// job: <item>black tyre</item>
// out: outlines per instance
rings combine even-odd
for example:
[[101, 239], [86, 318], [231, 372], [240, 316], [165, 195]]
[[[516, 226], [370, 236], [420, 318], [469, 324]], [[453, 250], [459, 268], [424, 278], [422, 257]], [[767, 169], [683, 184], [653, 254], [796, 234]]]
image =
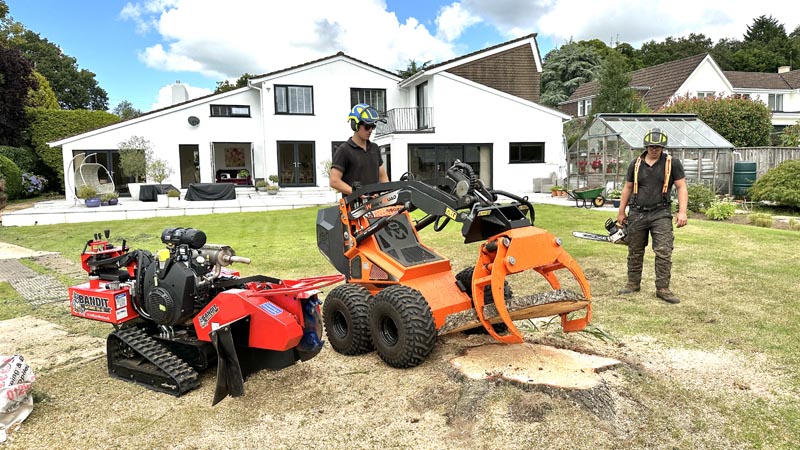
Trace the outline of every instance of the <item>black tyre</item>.
[[592, 200], [592, 204], [596, 207], [601, 207], [605, 204], [605, 200], [604, 197], [600, 196], [597, 197]]
[[[472, 299], [471, 285], [474, 272], [474, 267], [468, 267], [456, 274], [456, 279], [461, 282], [465, 289], [465, 293]], [[484, 304], [488, 305], [494, 303], [493, 295], [490, 284], [484, 287]], [[506, 301], [510, 300], [513, 296], [513, 293], [508, 281], [504, 281], [504, 297]], [[508, 327], [504, 323], [492, 324], [492, 326], [496, 333], [504, 333], [508, 331]], [[465, 334], [487, 334], [486, 330], [482, 327], [476, 327], [464, 331]], [[473, 301], [473, 308], [474, 306], [474, 299]]]
[[346, 355], [357, 355], [367, 353], [373, 350], [369, 327], [369, 311], [374, 299], [367, 289], [362, 286], [353, 284], [343, 284], [330, 291], [323, 304], [323, 320], [328, 341], [336, 352]]
[[407, 286], [395, 285], [386, 288], [376, 295], [375, 299], [370, 312], [370, 325], [373, 344], [377, 352], [383, 361], [394, 368], [410, 368], [421, 364], [429, 355], [432, 351], [436, 340], [436, 329], [431, 310], [427, 302], [420, 292]]

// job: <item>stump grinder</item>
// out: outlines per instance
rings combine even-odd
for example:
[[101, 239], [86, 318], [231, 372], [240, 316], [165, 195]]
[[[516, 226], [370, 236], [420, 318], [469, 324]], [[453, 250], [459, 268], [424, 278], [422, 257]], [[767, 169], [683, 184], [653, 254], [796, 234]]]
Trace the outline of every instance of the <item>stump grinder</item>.
[[[591, 299], [590, 288], [577, 262], [562, 248], [560, 239], [542, 229], [534, 227], [534, 210], [528, 199], [504, 191], [487, 189], [469, 165], [456, 160], [443, 177], [424, 181], [415, 180], [412, 174], [404, 174], [399, 181], [355, 187], [354, 193], [339, 200], [339, 205], [319, 210], [317, 221], [317, 241], [319, 249], [335, 268], [347, 278], [347, 282], [330, 291], [323, 304], [323, 318], [329, 343], [337, 352], [347, 355], [363, 354], [374, 349], [389, 366], [408, 369], [422, 363], [432, 351], [437, 336], [482, 326], [496, 340], [508, 344], [524, 342], [514, 320], [560, 315], [562, 330], [569, 332], [583, 330], [591, 319]], [[451, 221], [460, 223], [465, 244], [481, 241], [476, 264], [454, 275], [449, 260], [421, 242], [418, 231], [430, 225], [439, 232]], [[506, 279], [509, 274], [533, 273], [542, 274], [552, 291], [515, 298]], [[555, 272], [565, 268], [574, 278], [582, 293], [563, 289]], [[426, 215], [415, 221], [408, 214], [418, 209]], [[584, 314], [570, 314], [585, 309]]]
[[284, 280], [262, 275], [243, 277], [228, 268], [231, 263], [251, 263], [249, 258], [237, 256], [231, 246], [207, 245], [205, 232], [190, 228], [168, 228], [161, 233], [161, 241], [167, 246], [154, 255], [145, 250], [129, 250], [124, 239], [119, 247], [109, 242], [109, 229], [87, 241], [81, 256], [82, 266], [89, 276], [89, 282], [68, 288], [71, 315], [113, 324], [115, 330], [107, 337], [107, 363], [110, 376], [142, 385], [153, 390], [179, 396], [199, 385], [199, 372], [217, 364], [217, 377], [213, 405], [229, 395], [240, 396], [244, 394], [244, 380], [249, 374], [262, 369], [278, 370], [316, 356], [322, 347], [318, 288], [344, 280], [341, 274], [296, 280]]

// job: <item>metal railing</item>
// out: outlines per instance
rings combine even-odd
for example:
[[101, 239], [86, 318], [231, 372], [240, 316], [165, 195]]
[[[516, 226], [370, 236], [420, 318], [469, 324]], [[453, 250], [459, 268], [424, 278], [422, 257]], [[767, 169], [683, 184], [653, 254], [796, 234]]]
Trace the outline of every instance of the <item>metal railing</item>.
[[384, 116], [388, 122], [384, 124], [379, 122], [376, 131], [376, 135], [383, 135], [395, 133], [410, 132], [434, 132], [434, 122], [433, 107], [409, 107], [407, 108], [395, 108], [386, 112]]

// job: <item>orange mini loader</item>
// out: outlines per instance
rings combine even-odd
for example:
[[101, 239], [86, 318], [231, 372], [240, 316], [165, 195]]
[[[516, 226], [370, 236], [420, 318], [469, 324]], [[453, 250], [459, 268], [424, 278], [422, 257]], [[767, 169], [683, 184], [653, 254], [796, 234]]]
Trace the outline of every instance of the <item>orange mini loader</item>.
[[[564, 332], [583, 330], [591, 319], [591, 297], [589, 285], [576, 261], [562, 248], [560, 239], [533, 225], [534, 209], [528, 200], [507, 192], [487, 189], [467, 164], [456, 161], [445, 177], [424, 181], [415, 180], [412, 174], [405, 174], [400, 181], [357, 187], [352, 194], [340, 200], [339, 205], [319, 210], [317, 222], [317, 241], [319, 249], [337, 270], [346, 276], [347, 283], [332, 289], [323, 303], [323, 320], [329, 342], [337, 352], [347, 355], [363, 354], [375, 349], [383, 360], [392, 367], [407, 368], [423, 363], [433, 349], [437, 335], [483, 326], [491, 336], [503, 343], [522, 343], [523, 337], [512, 321], [559, 314]], [[460, 222], [465, 243], [482, 241], [476, 264], [454, 275], [449, 260], [420, 242], [418, 231], [431, 224], [439, 232], [451, 221]], [[516, 301], [506, 280], [507, 275], [538, 271], [554, 290], [538, 297], [532, 296]], [[562, 289], [555, 272], [559, 269], [568, 269], [580, 287], [583, 295]], [[427, 214], [415, 223], [409, 214], [417, 208]], [[567, 316], [577, 310], [586, 310], [582, 317]], [[506, 197], [510, 202], [498, 203], [498, 196]], [[450, 323], [453, 318], [462, 318], [466, 314], [468, 319]]]

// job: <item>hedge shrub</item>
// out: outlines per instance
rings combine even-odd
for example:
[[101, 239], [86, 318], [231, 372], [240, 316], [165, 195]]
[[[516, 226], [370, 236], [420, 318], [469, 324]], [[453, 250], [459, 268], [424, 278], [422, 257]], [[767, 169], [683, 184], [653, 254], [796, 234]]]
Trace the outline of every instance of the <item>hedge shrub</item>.
[[51, 169], [58, 179], [51, 181], [63, 188], [64, 183], [62, 151], [61, 147], [51, 148], [46, 144], [48, 143], [120, 122], [120, 117], [105, 111], [75, 110], [55, 110], [39, 108], [27, 108], [27, 112], [29, 124], [30, 142], [34, 149], [45, 165]]
[[772, 130], [771, 113], [765, 104], [759, 101], [732, 97], [703, 99], [683, 97], [657, 112], [664, 113], [695, 113], [699, 118], [736, 147], [753, 147], [770, 145], [770, 134]]
[[715, 192], [711, 188], [704, 184], [700, 183], [691, 183], [687, 185], [688, 199], [687, 210], [694, 212], [702, 212], [709, 208], [716, 198]]
[[5, 178], [5, 184], [6, 194], [9, 200], [20, 198], [22, 188], [21, 181], [21, 171], [15, 163], [7, 157], [0, 155], [0, 178]]
[[800, 160], [789, 160], [767, 171], [762, 177], [755, 181], [749, 190], [749, 194], [754, 201], [771, 201], [781, 205], [796, 208], [800, 208]]
[[36, 173], [37, 171], [39, 159], [33, 149], [20, 147], [0, 146], [0, 155], [7, 157], [16, 164], [21, 171], [31, 173]]

